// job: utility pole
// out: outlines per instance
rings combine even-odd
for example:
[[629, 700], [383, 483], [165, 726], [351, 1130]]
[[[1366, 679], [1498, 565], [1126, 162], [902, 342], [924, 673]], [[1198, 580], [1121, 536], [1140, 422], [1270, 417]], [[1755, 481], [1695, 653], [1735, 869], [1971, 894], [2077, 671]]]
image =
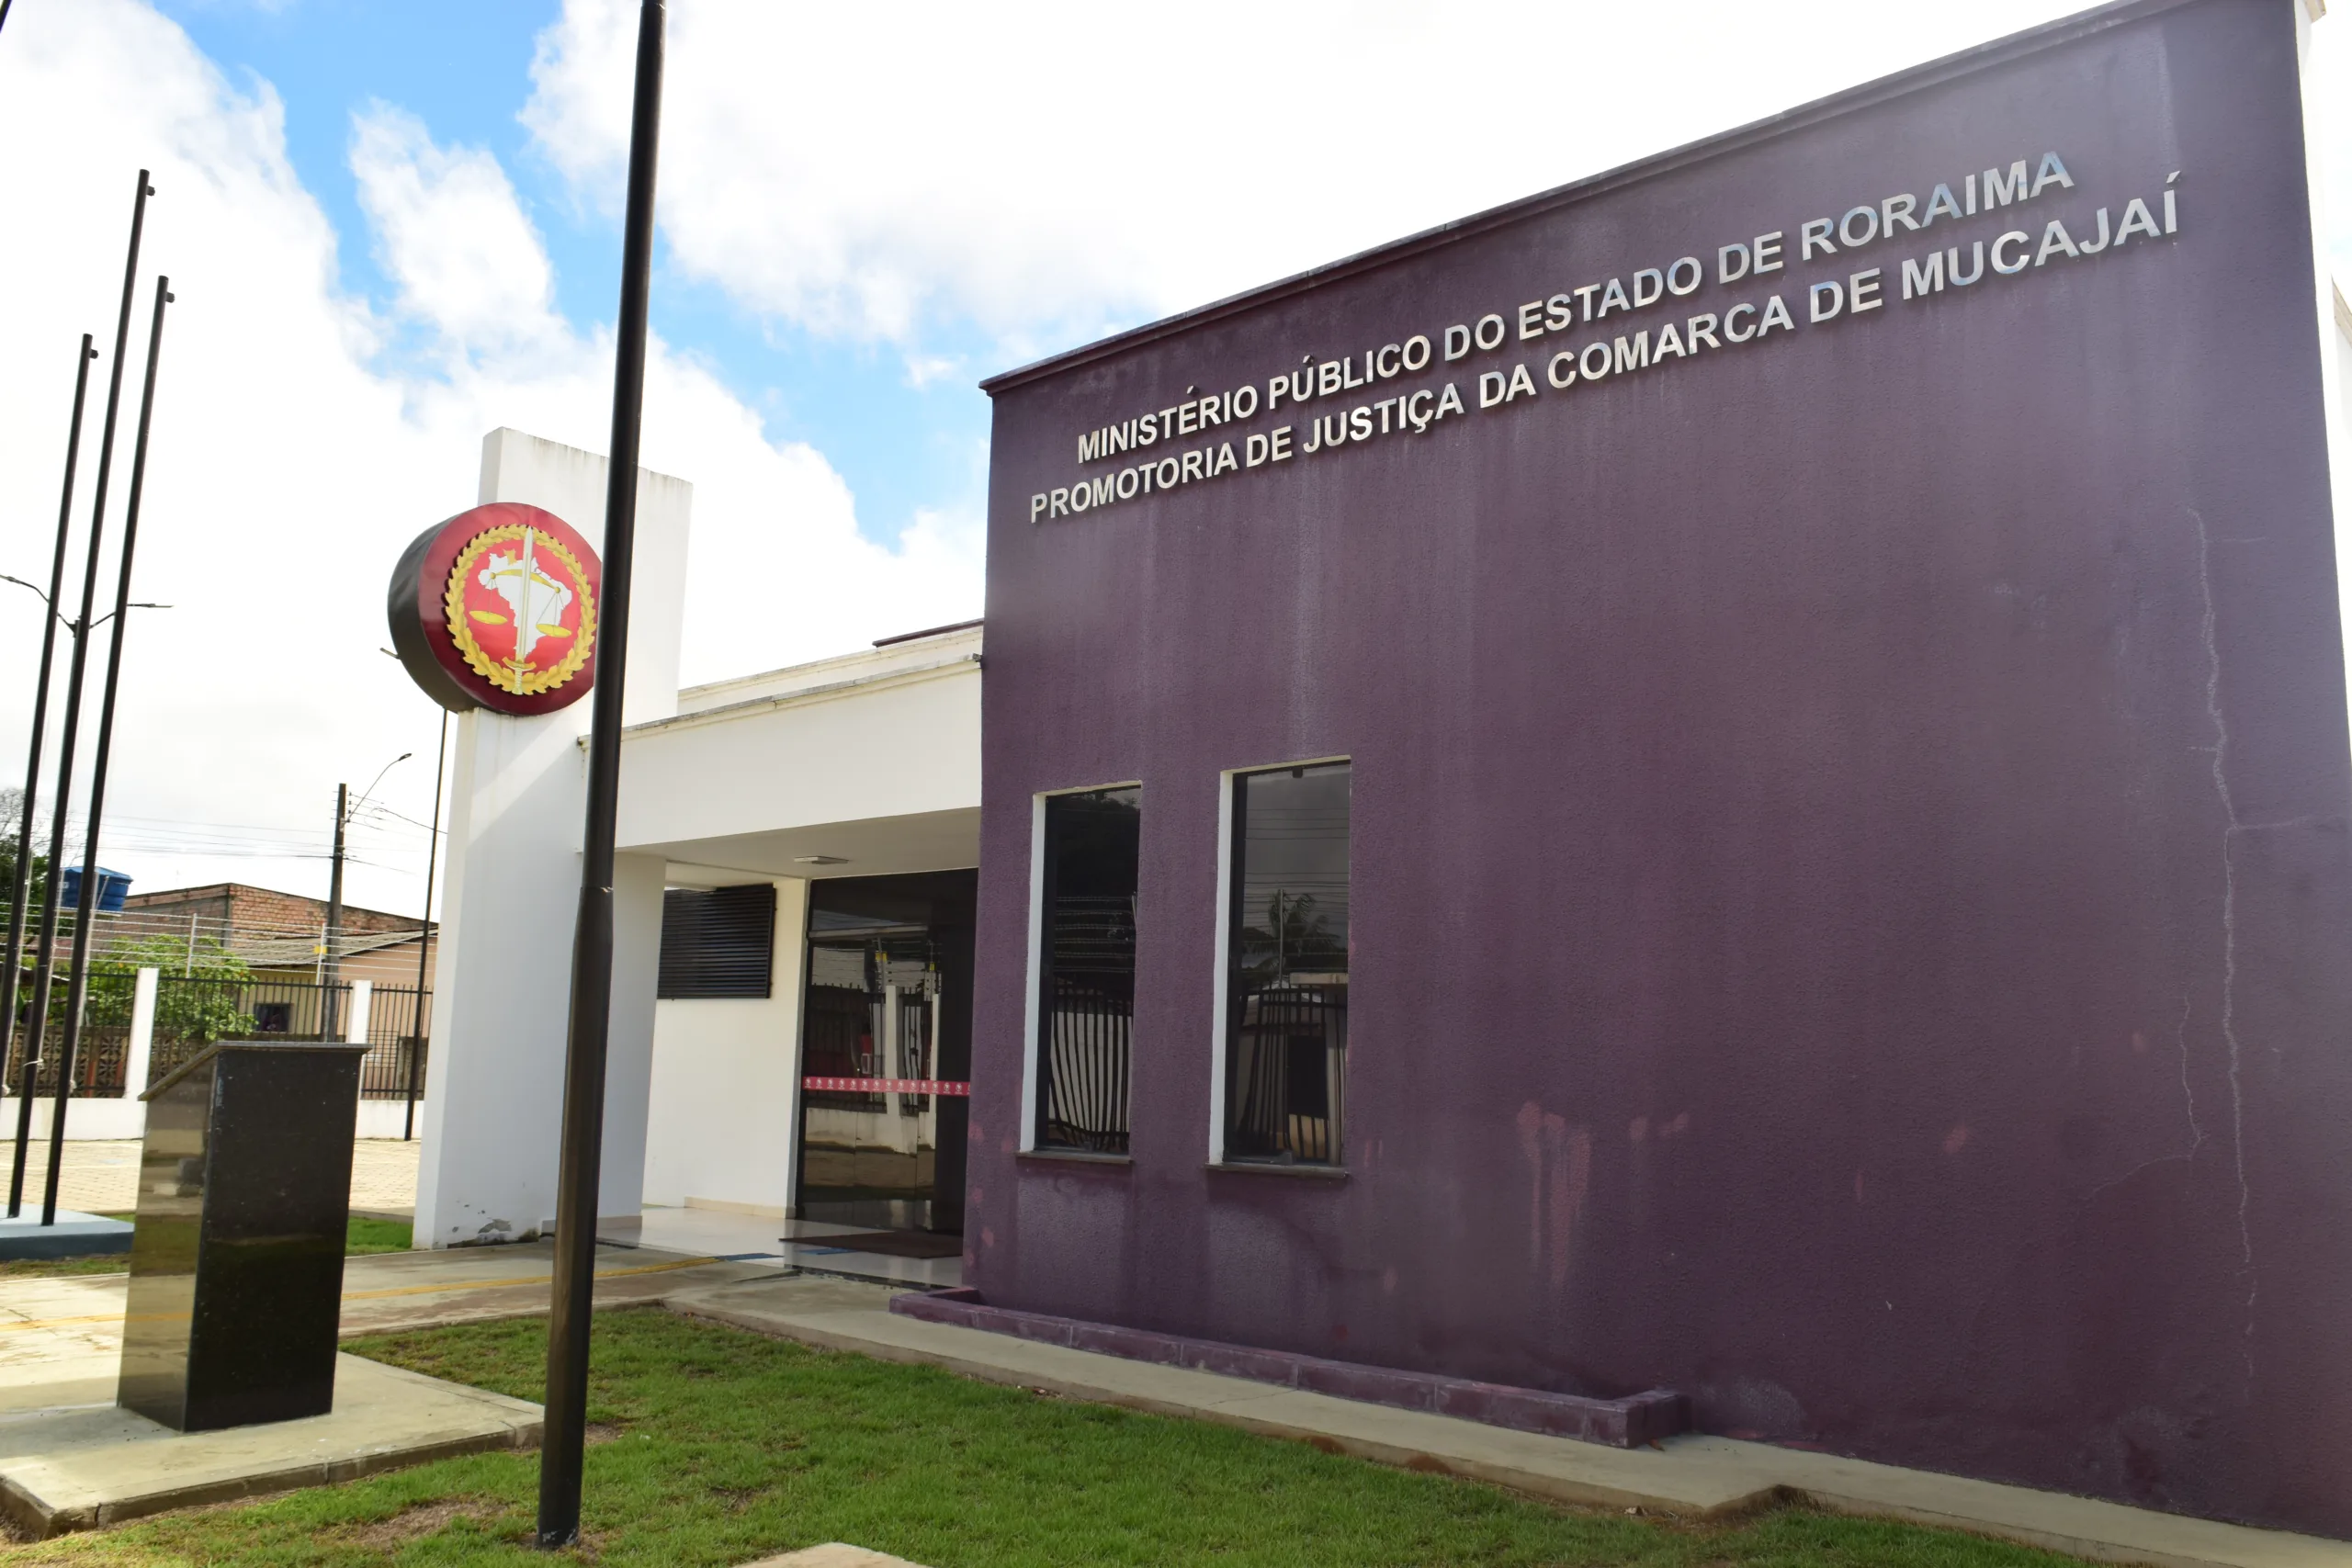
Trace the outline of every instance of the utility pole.
[[322, 953], [320, 966], [322, 1039], [337, 1038], [334, 988], [339, 980], [339, 961], [334, 948], [342, 929], [345, 829], [348, 818], [348, 784], [337, 784], [328, 907], [322, 940]]
[[580, 1526], [593, 1285], [612, 976], [616, 826], [653, 231], [658, 138], [666, 16], [664, 0], [641, 0], [637, 52], [603, 554], [601, 634], [594, 694], [582, 875], [572, 964], [537, 1540], [541, 1549], [559, 1550], [577, 1542]]
[[[15, 875], [11, 891], [4, 973], [0, 975], [0, 1057], [14, 1038], [17, 1021], [22, 946], [32, 866], [32, 837], [57, 626], [62, 618], [58, 606], [66, 560], [71, 513], [90, 362], [96, 356], [90, 333], [81, 339], [51, 572], [44, 603], [44, 630], [37, 674]], [[7, 1216], [19, 1216], [28, 1147], [32, 1102], [42, 1041], [28, 1033], [18, 1087], [19, 1112], [12, 1167]], [[60, 871], [52, 859], [49, 874], [53, 884]], [[6, 0], [0, 0], [0, 19], [5, 19]]]
[[347, 784], [338, 784], [331, 865], [330, 897], [326, 921], [322, 924], [318, 971], [321, 992], [322, 1038], [339, 1039], [335, 988], [339, 986], [340, 961], [335, 946], [341, 936], [344, 912], [343, 895], [346, 827], [358, 807], [365, 806], [391, 767], [413, 757], [413, 752], [403, 752], [383, 766], [356, 803], [349, 798]]

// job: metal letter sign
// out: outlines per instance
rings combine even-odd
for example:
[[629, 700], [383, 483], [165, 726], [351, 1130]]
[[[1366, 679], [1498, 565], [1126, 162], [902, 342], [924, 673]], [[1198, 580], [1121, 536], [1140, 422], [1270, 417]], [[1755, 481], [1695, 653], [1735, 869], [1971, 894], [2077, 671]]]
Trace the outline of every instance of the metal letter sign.
[[421, 690], [455, 713], [481, 706], [511, 716], [551, 713], [580, 698], [594, 683], [601, 600], [600, 565], [594, 548], [571, 526], [541, 508], [500, 502], [469, 510], [422, 534], [403, 553], [392, 575], [388, 605], [394, 650]]

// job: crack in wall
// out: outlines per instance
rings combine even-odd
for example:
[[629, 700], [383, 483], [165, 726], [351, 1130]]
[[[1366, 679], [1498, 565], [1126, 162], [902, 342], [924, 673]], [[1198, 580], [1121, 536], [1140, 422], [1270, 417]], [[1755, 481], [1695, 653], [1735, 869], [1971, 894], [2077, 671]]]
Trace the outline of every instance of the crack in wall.
[[2202, 513], [2192, 506], [2187, 510], [2197, 525], [2202, 604], [2201, 637], [2207, 659], [2206, 709], [2215, 735], [2211, 753], [2213, 782], [2225, 818], [2221, 856], [2223, 869], [2222, 1032], [2227, 1053], [2231, 1096], [2233, 1163], [2239, 1190], [2238, 1219], [2244, 1269], [2247, 1280], [2245, 1357], [2249, 1390], [2253, 1380], [2253, 1340], [2259, 1279], [2255, 1269], [2250, 1224], [2250, 1190], [2245, 1162], [2241, 1045], [2234, 1028], [2234, 986], [2236, 968], [2234, 840], [2239, 831], [2277, 824], [2240, 824], [2227, 777], [2229, 732], [2221, 699], [2222, 669], [2217, 638], [2217, 615], [2211, 574], [2212, 539]]
[[2193, 1138], [2189, 1146], [2178, 1155], [2154, 1156], [2141, 1162], [2122, 1174], [2094, 1185], [2085, 1195], [2074, 1213], [2078, 1224], [2099, 1196], [2109, 1190], [2125, 1185], [2147, 1171], [2162, 1165], [2179, 1164], [2193, 1166], [2195, 1156], [2206, 1141], [2206, 1134], [2197, 1116], [2190, 1071], [2190, 1058], [2187, 1040], [2187, 1029], [2193, 1009], [2193, 991], [2184, 991], [2183, 1011], [2176, 1032], [2180, 1061], [2180, 1078], [2188, 1123]]
[[2198, 1119], [2190, 1074], [2190, 1060], [2186, 1033], [2193, 1005], [2193, 993], [2185, 990], [2183, 1010], [2177, 1032], [2180, 1064], [2180, 1079], [2184, 1096], [2184, 1107], [2193, 1140], [2187, 1156], [2193, 1156], [2205, 1142], [2205, 1134]]

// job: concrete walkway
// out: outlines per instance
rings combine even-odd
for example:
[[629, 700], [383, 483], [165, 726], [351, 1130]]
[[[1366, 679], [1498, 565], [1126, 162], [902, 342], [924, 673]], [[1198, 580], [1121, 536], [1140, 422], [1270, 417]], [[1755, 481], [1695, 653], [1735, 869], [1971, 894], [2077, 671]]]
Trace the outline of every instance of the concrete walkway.
[[[141, 1143], [137, 1140], [78, 1140], [67, 1138], [60, 1184], [60, 1206], [94, 1213], [127, 1213], [135, 1207]], [[406, 1216], [413, 1213], [420, 1143], [384, 1139], [356, 1140], [350, 1205], [356, 1210], [380, 1214]], [[37, 1207], [49, 1156], [46, 1140], [28, 1144], [28, 1188]]]
[[[475, 1321], [544, 1314], [549, 1308], [553, 1245], [543, 1242], [505, 1247], [368, 1255], [346, 1260], [340, 1331], [345, 1337]], [[41, 1366], [119, 1351], [128, 1274], [0, 1279], [0, 1392], [14, 1379], [46, 1377]], [[773, 1278], [775, 1269], [641, 1249], [599, 1247], [595, 1261], [594, 1302], [598, 1307], [654, 1303], [677, 1292]], [[112, 1401], [111, 1365], [84, 1394], [89, 1401]]]
[[[454, 1453], [535, 1445], [540, 1429], [538, 1406], [349, 1356], [338, 1358], [334, 1411], [324, 1416], [221, 1431], [179, 1434], [115, 1406], [128, 1275], [0, 1279], [0, 1513], [37, 1538], [197, 1504], [342, 1480]], [[550, 1243], [502, 1248], [375, 1255], [347, 1260], [341, 1317], [344, 1336], [547, 1312], [553, 1250]], [[688, 1255], [604, 1247], [595, 1260], [598, 1306], [657, 1300], [686, 1280], [705, 1289], [755, 1280], [773, 1271]]]
[[[345, 1355], [336, 1361], [334, 1410], [327, 1415], [221, 1431], [180, 1434], [116, 1406], [127, 1274], [0, 1280], [0, 1508], [17, 1528], [40, 1538], [191, 1505], [347, 1479], [398, 1465], [485, 1449], [527, 1447], [538, 1439], [537, 1406]], [[345, 1314], [362, 1319], [394, 1305], [418, 1315], [433, 1305], [468, 1311], [486, 1281], [527, 1271], [450, 1270], [426, 1280], [360, 1260], [347, 1272]], [[613, 1267], [628, 1268], [639, 1258], [624, 1253]]]
[[197, 1505], [353, 1479], [384, 1470], [464, 1453], [536, 1446], [542, 1420], [538, 1405], [347, 1355], [335, 1358], [334, 1408], [326, 1415], [214, 1431], [177, 1433], [113, 1404], [118, 1355], [107, 1351], [41, 1368], [44, 1378], [10, 1381], [0, 1392], [0, 1508], [18, 1529], [39, 1539]]
[[1960, 1529], [2104, 1561], [2184, 1568], [2352, 1568], [2352, 1544], [2213, 1523], [2065, 1495], [1713, 1437], [1683, 1437], [1652, 1448], [1623, 1450], [1129, 1360], [889, 1314], [884, 1288], [805, 1278], [713, 1286], [684, 1281], [665, 1298], [670, 1310], [834, 1349], [940, 1366], [966, 1375], [1086, 1400], [1223, 1423], [1414, 1469], [1444, 1471], [1566, 1502], [1702, 1518], [1724, 1518], [1792, 1497], [1827, 1510]]
[[[380, 1254], [351, 1258], [345, 1267], [341, 1328], [344, 1337], [404, 1331], [457, 1323], [545, 1314], [549, 1309], [554, 1247], [551, 1240], [507, 1246]], [[596, 1307], [658, 1304], [677, 1292], [775, 1278], [782, 1270], [773, 1264], [728, 1260], [643, 1248], [600, 1247], [595, 1257], [594, 1298]], [[6, 1281], [0, 1281], [0, 1308], [6, 1303]]]

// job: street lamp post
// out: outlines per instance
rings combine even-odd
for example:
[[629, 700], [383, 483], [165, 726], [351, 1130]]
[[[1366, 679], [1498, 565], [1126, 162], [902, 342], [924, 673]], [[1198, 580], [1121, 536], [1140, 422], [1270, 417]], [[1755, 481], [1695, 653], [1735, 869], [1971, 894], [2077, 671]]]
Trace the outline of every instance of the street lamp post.
[[353, 814], [368, 802], [389, 770], [413, 755], [405, 751], [386, 764], [356, 802], [349, 798], [348, 785], [338, 784], [331, 861], [330, 897], [322, 937], [320, 971], [322, 1037], [335, 1038], [339, 1013], [334, 998], [334, 987], [340, 984], [340, 955], [335, 949], [342, 933], [344, 874], [345, 862], [345, 829]]
[[449, 713], [442, 710], [436, 756], [435, 795], [429, 840], [423, 917], [419, 935], [418, 975], [413, 1028], [406, 1071], [403, 1141], [413, 1140], [427, 1020], [425, 1002], [428, 976], [427, 960], [431, 948], [433, 888], [437, 858]]

